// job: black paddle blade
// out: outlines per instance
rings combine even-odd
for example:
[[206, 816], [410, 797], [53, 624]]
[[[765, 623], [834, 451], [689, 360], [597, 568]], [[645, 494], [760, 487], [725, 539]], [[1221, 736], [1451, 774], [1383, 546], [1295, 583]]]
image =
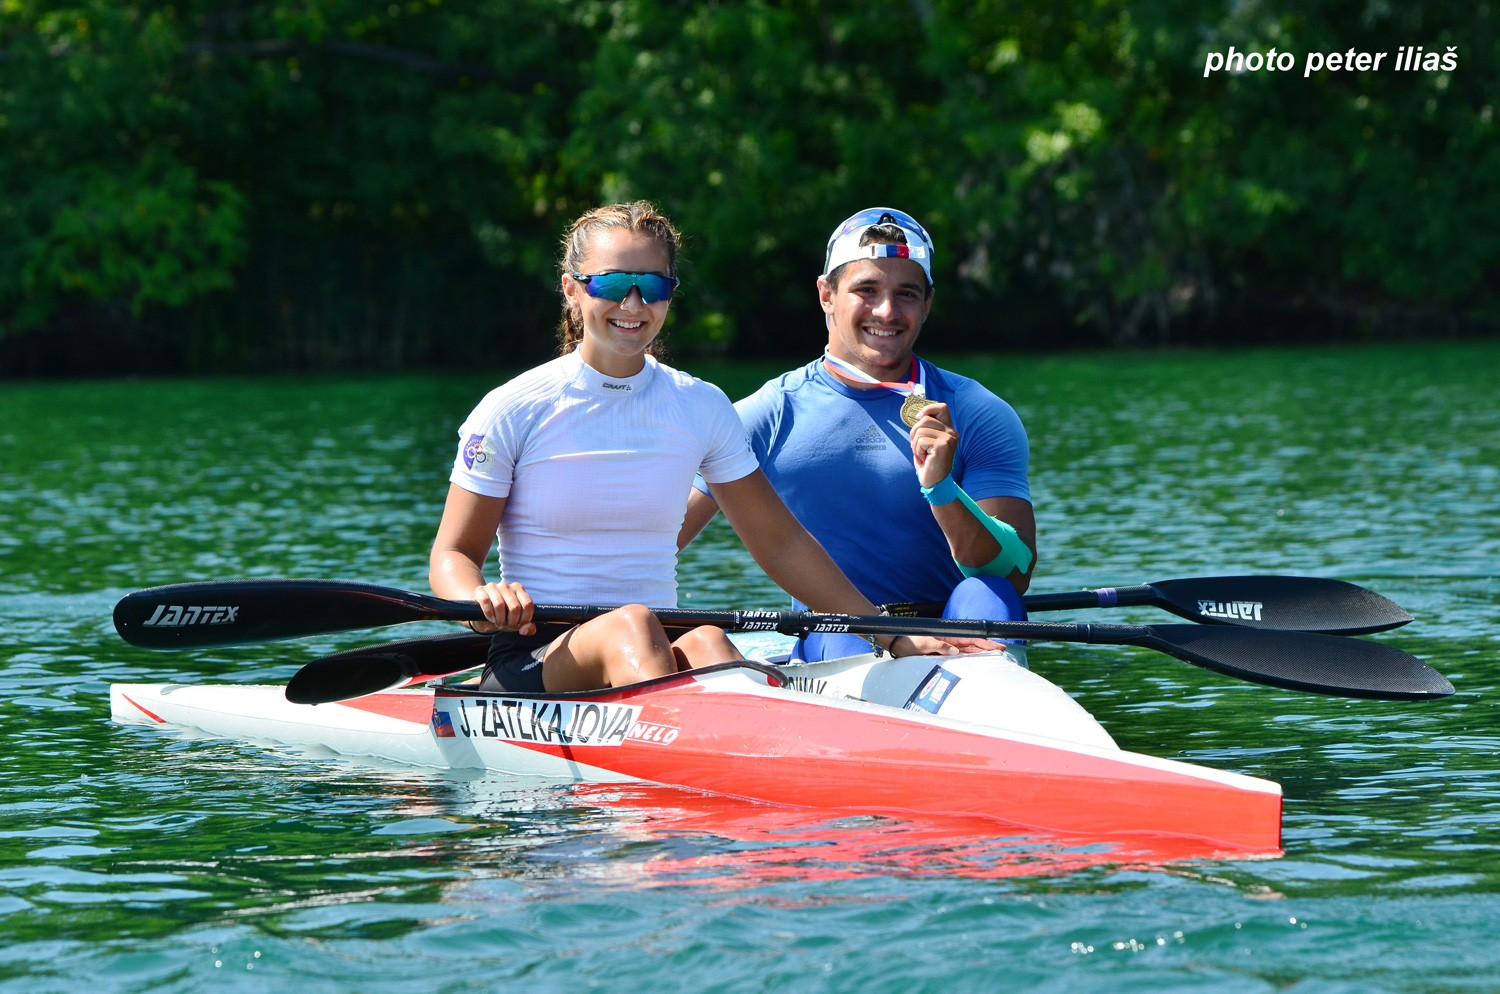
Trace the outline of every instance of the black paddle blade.
[[303, 666], [288, 683], [285, 694], [290, 703], [319, 704], [348, 700], [405, 686], [414, 681], [457, 673], [483, 665], [491, 639], [490, 635], [465, 633], [457, 635], [415, 639], [347, 651], [315, 659]]
[[1411, 615], [1397, 604], [1368, 589], [1340, 580], [1290, 576], [1242, 576], [1190, 578], [1159, 581], [1149, 585], [1155, 592], [1154, 604], [1182, 617], [1201, 623], [1343, 635], [1365, 634], [1395, 628], [1413, 620]]
[[1266, 685], [1321, 694], [1391, 700], [1429, 699], [1451, 695], [1455, 690], [1449, 681], [1434, 669], [1404, 651], [1382, 643], [1312, 633], [1187, 625], [1145, 625], [1151, 634], [1133, 644], [1151, 647], [1217, 672]]
[[148, 648], [192, 648], [281, 639], [417, 621], [439, 616], [445, 601], [373, 585], [313, 579], [258, 579], [169, 585], [137, 591], [126, 596], [114, 607], [115, 630], [130, 644]]

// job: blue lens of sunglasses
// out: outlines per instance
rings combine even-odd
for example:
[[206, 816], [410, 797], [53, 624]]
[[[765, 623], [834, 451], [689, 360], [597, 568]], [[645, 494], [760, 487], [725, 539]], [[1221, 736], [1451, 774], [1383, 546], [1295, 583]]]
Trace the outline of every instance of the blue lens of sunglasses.
[[653, 273], [635, 273], [618, 272], [588, 275], [577, 273], [571, 274], [574, 279], [581, 283], [589, 296], [623, 302], [633, 288], [638, 288], [643, 302], [647, 304], [670, 298], [679, 283], [678, 278], [661, 276]]

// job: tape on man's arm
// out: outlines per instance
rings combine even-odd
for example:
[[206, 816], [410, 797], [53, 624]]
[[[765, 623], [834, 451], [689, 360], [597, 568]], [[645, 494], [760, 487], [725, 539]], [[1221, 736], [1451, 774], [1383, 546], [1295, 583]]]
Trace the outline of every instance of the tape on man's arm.
[[999, 545], [999, 552], [991, 561], [979, 567], [971, 567], [954, 560], [965, 577], [980, 575], [1007, 576], [1016, 569], [1025, 574], [1033, 562], [1033, 554], [1013, 526], [987, 513], [954, 482], [950, 474], [933, 486], [921, 488], [922, 495], [932, 505], [943, 505], [958, 500], [973, 514]]

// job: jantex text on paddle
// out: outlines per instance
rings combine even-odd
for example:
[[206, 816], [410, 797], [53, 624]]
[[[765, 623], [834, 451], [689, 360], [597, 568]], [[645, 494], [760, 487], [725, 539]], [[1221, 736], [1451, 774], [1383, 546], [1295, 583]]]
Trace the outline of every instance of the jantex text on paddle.
[[142, 627], [180, 627], [198, 624], [212, 625], [231, 624], [237, 619], [239, 606], [230, 606], [166, 605], [158, 605], [150, 619], [142, 623]]

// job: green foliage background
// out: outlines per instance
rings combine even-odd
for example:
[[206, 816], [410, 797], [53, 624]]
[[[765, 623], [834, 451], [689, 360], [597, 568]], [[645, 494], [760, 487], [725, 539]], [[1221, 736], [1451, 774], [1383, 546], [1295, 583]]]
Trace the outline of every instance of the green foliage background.
[[[1500, 325], [1500, 157], [1494, 118], [1500, 45], [1489, 4], [1163, 0], [911, 0], [850, 3], [550, 0], [159, 2], [0, 0], [0, 373], [488, 366], [546, 355], [557, 313], [555, 247], [566, 222], [591, 203], [640, 196], [660, 202], [689, 237], [671, 335], [677, 351], [808, 352], [822, 339], [812, 292], [828, 230], [854, 209], [884, 202], [916, 213], [936, 235], [938, 294], [930, 345], [948, 348], [1283, 340], [1492, 330]], [[1292, 51], [1296, 71], [1203, 75], [1207, 52]], [[1301, 73], [1307, 51], [1391, 52], [1382, 71]], [[1392, 71], [1397, 47], [1456, 52], [1455, 71]]]

